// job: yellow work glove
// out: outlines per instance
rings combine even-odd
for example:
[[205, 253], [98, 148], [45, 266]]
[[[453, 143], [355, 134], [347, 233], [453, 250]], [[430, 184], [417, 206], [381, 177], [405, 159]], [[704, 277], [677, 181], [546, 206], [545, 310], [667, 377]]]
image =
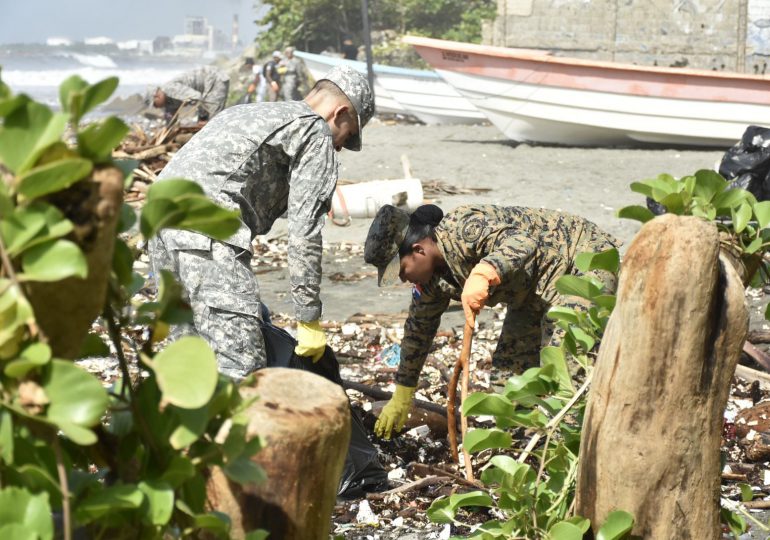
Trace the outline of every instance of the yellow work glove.
[[384, 406], [375, 425], [374, 431], [376, 435], [385, 439], [390, 439], [392, 431], [400, 431], [407, 419], [412, 405], [412, 401], [416, 391], [416, 387], [410, 387], [402, 386], [397, 384], [393, 395], [389, 402]]
[[489, 297], [489, 287], [500, 285], [500, 279], [494, 267], [484, 262], [480, 262], [472, 270], [465, 282], [461, 296], [462, 305], [467, 323], [472, 326], [475, 324], [475, 317], [481, 309], [486, 303]]
[[298, 322], [297, 327], [297, 339], [298, 343], [294, 351], [298, 356], [311, 357], [313, 362], [317, 362], [323, 355], [326, 347], [326, 336], [325, 331], [321, 328], [319, 319], [311, 322]]

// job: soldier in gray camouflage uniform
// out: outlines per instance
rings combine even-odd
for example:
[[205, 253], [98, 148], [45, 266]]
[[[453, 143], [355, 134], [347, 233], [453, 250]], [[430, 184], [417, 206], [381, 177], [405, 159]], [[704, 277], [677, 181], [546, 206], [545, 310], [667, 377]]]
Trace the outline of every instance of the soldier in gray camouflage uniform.
[[319, 359], [325, 348], [325, 335], [319, 324], [322, 308], [320, 296], [322, 241], [321, 232], [336, 184], [338, 171], [337, 151], [344, 147], [356, 151], [361, 149], [361, 131], [373, 114], [373, 96], [365, 78], [350, 68], [339, 67], [333, 69], [317, 84], [304, 101], [248, 104], [231, 107], [215, 117], [181, 149], [164, 169], [159, 179], [182, 177], [198, 182], [210, 198], [228, 208], [240, 211], [242, 224], [239, 230], [223, 243], [199, 234], [181, 230], [164, 230], [150, 242], [149, 251], [154, 273], [169, 269], [181, 283], [192, 308], [194, 331], [207, 339], [217, 354], [220, 371], [234, 377], [242, 377], [265, 364], [264, 344], [260, 328], [260, 299], [258, 283], [250, 267], [253, 237], [268, 232], [276, 219], [287, 212], [289, 236], [288, 258], [291, 289], [298, 326], [298, 354]]
[[201, 68], [184, 73], [163, 85], [155, 91], [153, 98], [154, 107], [163, 108], [169, 118], [184, 104], [197, 107], [199, 121], [208, 121], [225, 108], [228, 95], [230, 79], [228, 75], [216, 68], [209, 66]]
[[281, 73], [281, 94], [284, 101], [300, 100], [302, 97], [300, 90], [302, 79], [305, 74], [305, 70], [304, 65], [299, 58], [294, 56], [294, 47], [287, 47], [284, 51], [284, 57], [279, 66], [279, 73]]
[[[421, 371], [444, 312], [452, 299], [462, 301], [467, 321], [472, 322], [483, 305], [507, 304], [507, 313], [493, 358], [493, 366], [506, 372], [520, 372], [538, 364], [540, 346], [558, 344], [562, 336], [544, 314], [553, 306], [580, 307], [574, 298], [563, 298], [555, 289], [555, 281], [564, 274], [580, 274], [574, 264], [577, 253], [599, 252], [615, 247], [617, 241], [583, 218], [552, 210], [484, 205], [460, 207], [445, 216], [435, 205], [424, 205], [410, 216], [398, 208], [387, 206], [380, 209], [370, 228], [365, 247], [365, 260], [378, 267], [381, 285], [396, 278], [414, 283], [415, 288], [401, 344], [401, 357], [396, 379], [396, 392], [381, 414], [376, 427], [376, 433], [387, 437], [405, 421]], [[616, 285], [613, 274], [600, 271], [594, 274], [613, 292]]]

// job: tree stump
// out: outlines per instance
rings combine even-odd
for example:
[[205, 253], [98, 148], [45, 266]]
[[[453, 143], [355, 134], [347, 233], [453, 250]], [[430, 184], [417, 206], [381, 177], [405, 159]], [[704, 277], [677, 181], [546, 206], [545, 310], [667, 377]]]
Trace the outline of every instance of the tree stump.
[[723, 413], [729, 393], [731, 379], [747, 333], [748, 317], [741, 278], [726, 258], [721, 257], [717, 231], [713, 225], [699, 218], [664, 215], [646, 223], [632, 242], [625, 257], [619, 283], [617, 302], [599, 351], [582, 434], [577, 492], [576, 513], [590, 519], [595, 531], [612, 510], [625, 510], [635, 515], [633, 534], [646, 539], [691, 539], [704, 540], [720, 538], [719, 513], [720, 460], [719, 453]]
[[248, 408], [249, 422], [247, 430], [249, 436], [260, 435], [266, 446], [252, 458], [264, 469], [268, 479], [263, 484], [241, 486], [228, 481], [221, 471], [214, 470], [208, 482], [207, 490], [213, 509], [229, 514], [232, 520], [231, 538], [243, 538], [245, 532], [259, 528], [268, 530], [271, 538], [290, 540], [327, 540], [330, 531], [331, 517], [350, 439], [350, 414], [348, 400], [342, 388], [317, 375], [301, 370], [281, 368], [265, 368], [256, 373], [255, 385], [241, 388], [241, 395], [247, 399], [258, 396], [257, 400]]

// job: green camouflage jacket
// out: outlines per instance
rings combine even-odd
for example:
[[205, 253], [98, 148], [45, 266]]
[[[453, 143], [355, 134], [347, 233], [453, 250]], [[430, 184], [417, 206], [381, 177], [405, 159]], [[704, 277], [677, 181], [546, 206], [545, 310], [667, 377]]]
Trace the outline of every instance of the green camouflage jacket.
[[440, 323], [441, 317], [452, 299], [459, 301], [465, 281], [476, 264], [482, 261], [494, 266], [501, 280], [500, 285], [491, 289], [487, 305], [505, 304], [518, 309], [537, 297], [550, 304], [558, 296], [553, 286], [560, 276], [578, 272], [573, 263], [578, 253], [588, 251], [598, 252], [617, 246], [617, 241], [584, 218], [553, 210], [489, 205], [469, 205], [460, 207], [445, 216], [435, 230], [438, 246], [448, 267], [438, 274], [413, 297], [404, 329], [404, 335], [401, 345], [401, 358], [396, 380], [400, 385], [415, 386]]

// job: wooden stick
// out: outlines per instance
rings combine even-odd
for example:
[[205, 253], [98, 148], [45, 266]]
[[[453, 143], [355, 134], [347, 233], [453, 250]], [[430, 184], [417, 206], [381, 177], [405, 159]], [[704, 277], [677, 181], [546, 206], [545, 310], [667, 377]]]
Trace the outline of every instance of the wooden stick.
[[402, 154], [401, 157], [401, 161], [405, 180], [406, 179], [411, 179], [412, 177], [410, 163], [408, 158], [406, 154]]
[[[470, 358], [472, 345], [474, 326], [467, 322], [464, 329], [463, 344], [461, 356], [463, 371], [461, 399], [463, 404], [467, 397], [468, 391], [470, 364]], [[464, 461], [466, 474], [466, 478], [469, 482], [474, 480], [473, 471], [470, 456], [465, 444], [467, 430], [468, 424], [467, 419], [461, 406], [461, 423]]]
[[[448, 429], [448, 438], [454, 462], [459, 464], [459, 456], [457, 450], [456, 417], [456, 392], [460, 371], [463, 370], [463, 384], [461, 394], [463, 402], [467, 394], [469, 375], [469, 362], [473, 336], [473, 326], [467, 322], [464, 328], [462, 348], [460, 357], [455, 364], [453, 373], [448, 388], [448, 402], [447, 407]], [[463, 446], [463, 453], [465, 464], [466, 478], [469, 482], [474, 480], [469, 451]], [[461, 409], [461, 430], [464, 441], [467, 430], [467, 419]]]
[[770, 374], [761, 372], [739, 364], [736, 366], [735, 375], [750, 382], [759, 381], [760, 385], [763, 389], [770, 389]]
[[423, 463], [412, 462], [407, 465], [407, 469], [411, 471], [413, 475], [420, 476], [439, 475], [437, 476], [445, 475], [450, 476], [455, 481], [460, 484], [479, 489], [483, 489], [487, 488], [484, 484], [476, 480], [470, 481], [461, 476], [437, 466]]
[[412, 490], [421, 488], [433, 484], [445, 482], [450, 482], [451, 478], [447, 476], [432, 476], [417, 480], [387, 491], [376, 493], [368, 493], [365, 497], [369, 500], [379, 500], [383, 499], [389, 495], [407, 492]]
[[446, 413], [448, 422], [448, 439], [454, 463], [459, 463], [459, 457], [457, 447], [456, 393], [457, 389], [457, 385], [462, 367], [462, 361], [459, 357], [455, 364], [453, 372], [448, 386], [447, 403]]
[[548, 423], [542, 431], [535, 434], [530, 440], [518, 459], [518, 463], [523, 463], [530, 454], [544, 433], [549, 431], [555, 428], [581, 397], [589, 388], [593, 372], [592, 370], [586, 378], [584, 383], [570, 400]]
[[770, 331], [766, 330], [750, 330], [747, 337], [747, 341], [751, 342], [752, 344], [763, 343], [770, 343]]
[[743, 346], [743, 352], [750, 356], [754, 360], [767, 371], [770, 371], [770, 355], [767, 354], [759, 349], [750, 342], [746, 341]]
[[770, 508], [770, 501], [766, 500], [757, 500], [755, 501], [749, 501], [741, 503], [747, 508], [750, 509], [766, 509]]
[[[362, 383], [345, 380], [343, 380], [343, 388], [354, 390], [378, 400], [389, 400], [393, 394], [376, 387]], [[434, 403], [427, 402], [416, 398], [413, 402], [414, 406], [446, 416], [447, 414], [447, 408]]]
[[141, 151], [137, 151], [132, 153], [121, 150], [117, 150], [113, 151], [113, 157], [119, 159], [135, 159], [139, 161], [159, 156], [167, 152], [167, 144], [161, 144], [156, 146], [151, 146]]

